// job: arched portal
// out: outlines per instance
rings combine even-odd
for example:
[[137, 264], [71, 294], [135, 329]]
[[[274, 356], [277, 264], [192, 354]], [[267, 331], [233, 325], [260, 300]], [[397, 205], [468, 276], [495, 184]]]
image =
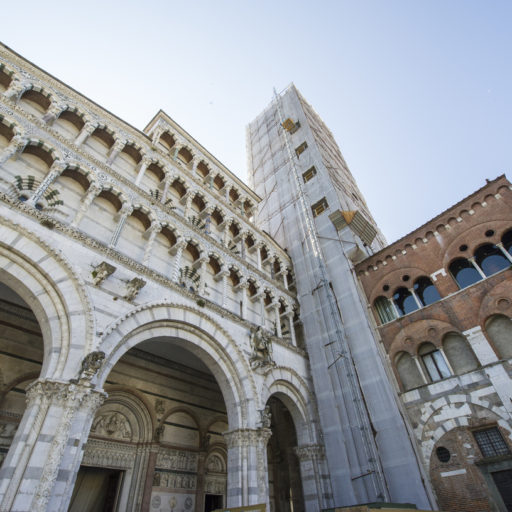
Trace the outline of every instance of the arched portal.
[[291, 413], [281, 399], [274, 395], [267, 402], [271, 416], [270, 428], [272, 433], [267, 446], [270, 511], [275, 512], [303, 512], [305, 508], [300, 471], [300, 463], [296, 454], [297, 442], [297, 434]]
[[[128, 412], [118, 409], [115, 423], [103, 410], [109, 407], [110, 397], [98, 412], [92, 424], [91, 439], [85, 450], [84, 460], [87, 465], [89, 444], [96, 443], [99, 432], [107, 432], [102, 423], [124, 424], [119, 441], [127, 449], [130, 444], [138, 447], [129, 468], [118, 468], [125, 472], [124, 482], [118, 489], [118, 502], [123, 510], [133, 510], [142, 502], [142, 510], [159, 503], [174, 503], [174, 507], [192, 512], [208, 512], [212, 505], [233, 506], [255, 502], [250, 493], [255, 486], [243, 487], [241, 483], [252, 477], [242, 478], [243, 469], [228, 462], [229, 457], [239, 457], [241, 448], [236, 442], [227, 446], [224, 435], [228, 429], [232, 439], [247, 431], [247, 426], [255, 423], [256, 414], [255, 403], [256, 388], [246, 360], [236, 343], [223, 328], [202, 312], [179, 304], [157, 303], [138, 308], [107, 328], [99, 348], [106, 354], [105, 363], [92, 383], [110, 393], [112, 385], [136, 396], [144, 404], [151, 426], [148, 439], [134, 438]], [[146, 451], [136, 452], [144, 444], [151, 446]]]
[[181, 336], [151, 336], [151, 331], [146, 331], [148, 338], [125, 352], [107, 375], [104, 387], [109, 396], [95, 415], [70, 504], [69, 512], [93, 512], [97, 510], [111, 510], [136, 511], [142, 505], [142, 511], [161, 507], [196, 512], [211, 512], [209, 506], [214, 495], [216, 505], [225, 506], [227, 498], [226, 480], [227, 452], [223, 434], [228, 430], [227, 410], [221, 390], [208, 364], [189, 350], [191, 344]]

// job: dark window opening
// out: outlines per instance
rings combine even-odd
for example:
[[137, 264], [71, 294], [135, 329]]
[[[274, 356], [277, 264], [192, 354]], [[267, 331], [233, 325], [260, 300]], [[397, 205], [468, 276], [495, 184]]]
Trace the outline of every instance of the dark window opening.
[[306, 183], [314, 177], [317, 173], [316, 168], [313, 166], [305, 172], [302, 176], [303, 176], [304, 183]]
[[418, 298], [424, 307], [440, 300], [441, 298], [436, 288], [428, 277], [421, 277], [417, 279], [414, 285], [414, 290]]
[[492, 457], [509, 454], [510, 451], [498, 428], [496, 426], [489, 429], [474, 431], [473, 434], [483, 456], [486, 457]]
[[504, 255], [499, 248], [491, 244], [486, 244], [475, 251], [475, 260], [486, 276], [492, 275], [510, 266], [510, 262]]
[[401, 287], [396, 290], [393, 296], [393, 301], [397, 308], [400, 315], [402, 316], [412, 312], [418, 309], [418, 305], [415, 300], [411, 293], [407, 288]]
[[441, 446], [436, 449], [436, 455], [439, 461], [443, 463], [445, 463], [449, 461], [451, 457], [451, 455], [448, 449], [444, 447]]
[[482, 278], [480, 274], [472, 264], [470, 261], [464, 258], [460, 258], [453, 261], [449, 266], [449, 270], [454, 278], [461, 289], [469, 286], [481, 280]]
[[311, 208], [312, 208], [313, 216], [316, 217], [322, 213], [328, 208], [328, 204], [325, 198], [322, 198], [321, 200], [314, 204]]
[[305, 151], [308, 146], [307, 147], [307, 142], [303, 142], [302, 144], [298, 146], [295, 150], [297, 157], [300, 157], [300, 153], [301, 154]]

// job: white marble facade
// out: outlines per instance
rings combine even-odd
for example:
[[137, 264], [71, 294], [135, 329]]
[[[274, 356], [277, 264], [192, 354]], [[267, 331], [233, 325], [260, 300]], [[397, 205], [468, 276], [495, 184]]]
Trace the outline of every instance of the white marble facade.
[[[0, 45], [0, 318], [3, 328], [0, 338], [0, 511], [64, 511], [94, 499], [112, 500], [118, 510], [203, 511], [207, 496], [216, 496], [222, 505], [237, 506], [269, 502], [266, 444], [275, 431], [265, 407], [275, 399], [288, 410], [293, 426], [297, 475], [301, 480], [304, 510], [318, 510], [333, 504], [313, 391], [301, 334], [292, 263], [286, 251], [253, 223], [253, 214], [261, 199], [165, 114], [160, 111], [143, 132], [137, 130], [9, 50]], [[96, 480], [104, 491], [104, 497], [85, 492]]]

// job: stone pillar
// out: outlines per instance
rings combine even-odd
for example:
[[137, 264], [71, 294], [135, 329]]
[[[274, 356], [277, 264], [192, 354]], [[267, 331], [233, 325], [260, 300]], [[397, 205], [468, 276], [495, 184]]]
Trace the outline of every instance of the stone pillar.
[[19, 79], [20, 78], [16, 78], [11, 81], [8, 88], [3, 93], [6, 98], [12, 102], [17, 103], [22, 94], [26, 91], [29, 86], [30, 88], [30, 82], [25, 82]]
[[422, 379], [424, 384], [428, 384], [430, 381], [427, 377], [423, 368], [423, 367], [418, 358], [418, 356], [414, 355], [411, 356], [415, 363], [419, 372], [420, 376]]
[[468, 260], [473, 266], [475, 268], [482, 278], [482, 279], [486, 279], [487, 276], [485, 274], [476, 262], [474, 257], [472, 257], [468, 258]]
[[294, 319], [294, 313], [293, 311], [289, 311], [285, 314], [287, 314], [291, 339], [292, 345], [297, 346], [296, 336], [293, 319]]
[[176, 253], [171, 280], [177, 282], [178, 280], [182, 254], [183, 250], [187, 245], [186, 241], [182, 240], [181, 241], [177, 241], [175, 245], [170, 249], [173, 250], [175, 246]]
[[83, 198], [75, 216], [75, 217], [71, 223], [71, 226], [74, 227], [78, 226], [78, 225], [81, 220], [96, 197], [101, 193], [102, 189], [101, 185], [99, 183], [93, 182], [89, 187], [86, 194]]
[[277, 337], [282, 338], [281, 322], [279, 310], [280, 306], [279, 302], [276, 302], [272, 304], [274, 310], [276, 326], [276, 333]]
[[247, 315], [247, 303], [248, 297], [247, 292], [249, 285], [249, 283], [245, 278], [239, 285], [242, 295], [242, 306], [241, 315], [243, 319], [246, 319]]
[[423, 306], [423, 305], [416, 294], [413, 288], [408, 289], [415, 301], [419, 309], [420, 309], [425, 306]]
[[77, 136], [74, 142], [76, 146], [79, 146], [85, 142], [90, 135], [95, 131], [98, 126], [98, 123], [90, 121], [87, 121], [82, 128], [80, 132]]
[[34, 207], [47, 190], [66, 168], [67, 167], [67, 163], [59, 160], [55, 160], [52, 165], [48, 173], [35, 191], [32, 195], [25, 203]]
[[195, 512], [203, 512], [204, 508], [203, 499], [205, 488], [205, 464], [207, 456], [207, 451], [200, 451], [198, 454], [198, 458], [197, 475], [196, 484], [195, 507]]
[[261, 326], [265, 328], [265, 323], [266, 325], [265, 319], [266, 321], [265, 313], [264, 296], [263, 292], [262, 292], [258, 300], [259, 300], [260, 306], [260, 322]]
[[109, 165], [111, 165], [122, 150], [125, 146], [126, 145], [126, 141], [119, 139], [114, 142], [114, 143], [109, 152], [108, 157], [106, 163]]
[[468, 341], [472, 349], [480, 364], [484, 366], [498, 361], [496, 354], [485, 336], [480, 326], [476, 326], [462, 333]]
[[135, 185], [139, 185], [142, 179], [147, 168], [152, 162], [152, 161], [149, 157], [145, 156], [143, 156], [140, 164], [137, 177], [135, 181]]
[[61, 104], [52, 102], [50, 106], [42, 118], [45, 123], [51, 126], [53, 123], [61, 113], [65, 110], [66, 106], [66, 105]]
[[35, 512], [44, 512], [50, 510], [58, 512], [67, 510], [77, 472], [83, 455], [82, 445], [86, 441], [94, 414], [105, 398], [105, 393], [93, 389], [85, 379], [75, 382], [63, 382], [46, 379], [34, 381], [27, 389], [27, 408], [0, 473], [0, 510], [29, 510]]
[[19, 155], [24, 149], [28, 143], [28, 139], [19, 135], [13, 136], [8, 145], [3, 151], [0, 156], [0, 166], [15, 155]]
[[283, 271], [283, 282], [285, 289], [289, 290], [288, 275], [288, 271], [290, 270], [286, 267]]
[[257, 257], [257, 268], [260, 270], [262, 270], [261, 250], [262, 245], [258, 245], [256, 249]]
[[315, 444], [311, 445], [306, 445], [295, 448], [295, 452], [299, 461], [305, 510], [310, 511], [317, 511], [332, 505], [325, 500], [331, 495], [327, 466], [324, 448], [322, 445]]
[[204, 295], [205, 286], [205, 282], [206, 264], [208, 263], [209, 259], [206, 257], [200, 257], [195, 263], [195, 265], [198, 265], [199, 269], [199, 277], [200, 279], [198, 291], [199, 295]]
[[119, 211], [116, 216], [116, 220], [118, 220], [118, 223], [115, 229], [110, 242], [109, 247], [113, 248], [116, 245], [123, 227], [125, 223], [127, 218], [133, 211], [133, 207], [129, 204], [125, 203]]
[[500, 242], [495, 245], [502, 251], [502, 252], [504, 255], [509, 261], [512, 265], [512, 255], [504, 248], [502, 243]]
[[267, 456], [267, 442], [271, 435], [271, 430], [267, 428], [258, 429], [241, 429], [228, 432], [224, 434], [228, 450], [228, 484], [227, 507], [232, 507], [252, 505], [265, 502], [269, 511]]
[[167, 200], [167, 197], [170, 185], [173, 181], [174, 180], [174, 176], [175, 175], [166, 173], [166, 174], [163, 180], [163, 187], [161, 199], [161, 204], [165, 204]]
[[220, 273], [220, 277], [222, 277], [222, 307], [226, 308], [227, 304], [227, 288], [228, 286], [227, 279], [230, 273], [227, 269], [223, 269]]
[[157, 457], [158, 451], [158, 444], [156, 444], [151, 447], [148, 459], [144, 489], [141, 508], [141, 512], [150, 512], [150, 503], [151, 497]]
[[147, 239], [147, 242], [144, 250], [144, 254], [142, 264], [147, 265], [149, 261], [153, 244], [155, 239], [157, 235], [161, 230], [162, 228], [161, 224], [157, 222], [153, 222], [143, 236]]

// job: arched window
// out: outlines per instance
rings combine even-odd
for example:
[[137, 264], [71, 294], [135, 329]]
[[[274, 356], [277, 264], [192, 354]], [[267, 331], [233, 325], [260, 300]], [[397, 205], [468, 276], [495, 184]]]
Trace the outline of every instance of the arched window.
[[390, 300], [383, 296], [379, 296], [374, 302], [374, 307], [379, 317], [381, 323], [384, 324], [391, 321], [395, 319], [397, 315]]
[[424, 276], [417, 279], [414, 285], [414, 290], [416, 295], [424, 307], [440, 300], [441, 298], [436, 288], [432, 282], [429, 278]]
[[431, 381], [434, 382], [451, 376], [451, 373], [444, 358], [442, 353], [431, 343], [423, 343], [420, 347], [418, 352], [425, 368]]
[[449, 270], [452, 275], [461, 289], [471, 285], [481, 280], [483, 278], [470, 261], [464, 258], [459, 258], [450, 263]]
[[508, 253], [512, 255], [512, 229], [508, 231], [502, 236], [502, 242], [503, 246]]
[[412, 312], [418, 309], [418, 305], [410, 291], [404, 287], [399, 287], [395, 292], [393, 296], [393, 301], [396, 307], [397, 307], [398, 313], [402, 316]]
[[487, 321], [485, 327], [489, 337], [497, 350], [501, 358], [512, 358], [512, 320], [506, 316], [498, 314], [490, 317]]
[[443, 350], [454, 371], [457, 375], [476, 369], [479, 365], [478, 361], [475, 356], [466, 338], [460, 334], [452, 332], [446, 335], [443, 340]]
[[477, 249], [475, 252], [475, 260], [477, 264], [482, 270], [486, 276], [492, 275], [510, 266], [510, 262], [501, 251], [499, 248], [492, 244], [485, 244]]
[[395, 361], [396, 367], [404, 390], [408, 390], [425, 384], [417, 366], [411, 355], [406, 352], [401, 352], [396, 355]]

